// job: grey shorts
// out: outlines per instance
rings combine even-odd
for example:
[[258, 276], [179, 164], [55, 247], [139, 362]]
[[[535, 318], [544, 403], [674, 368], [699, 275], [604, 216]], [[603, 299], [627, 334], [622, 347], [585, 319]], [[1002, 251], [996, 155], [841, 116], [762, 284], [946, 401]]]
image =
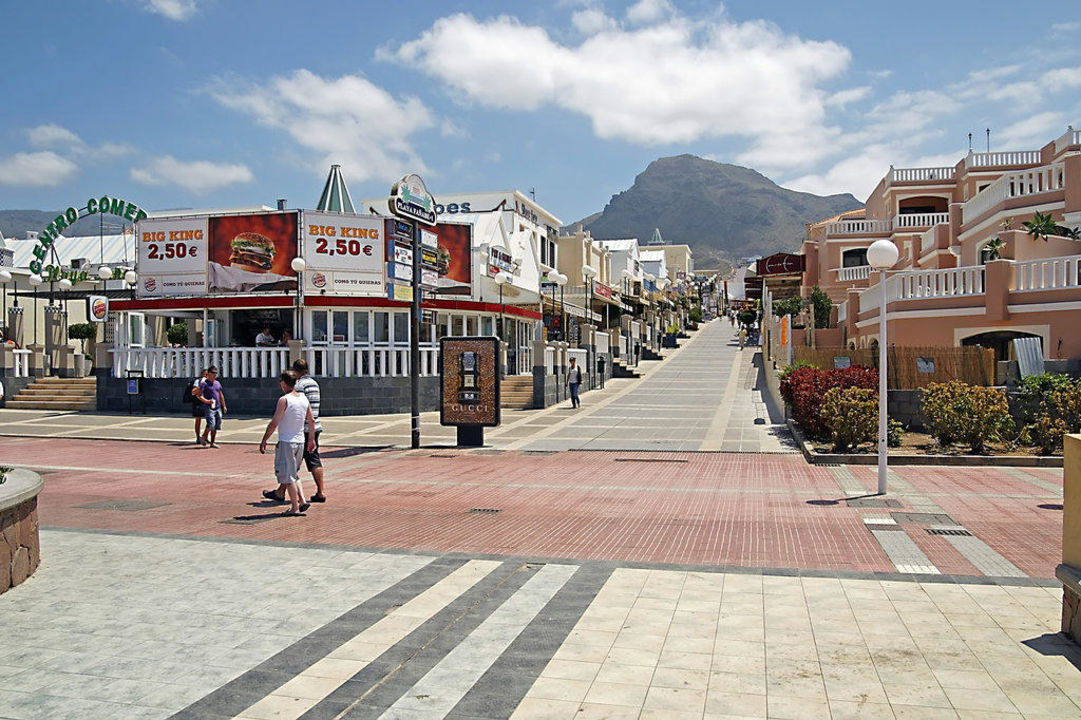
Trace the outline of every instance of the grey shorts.
[[275, 445], [275, 458], [274, 463], [276, 479], [281, 484], [291, 484], [299, 481], [298, 474], [303, 458], [305, 446], [303, 443], [292, 443], [280, 441]]

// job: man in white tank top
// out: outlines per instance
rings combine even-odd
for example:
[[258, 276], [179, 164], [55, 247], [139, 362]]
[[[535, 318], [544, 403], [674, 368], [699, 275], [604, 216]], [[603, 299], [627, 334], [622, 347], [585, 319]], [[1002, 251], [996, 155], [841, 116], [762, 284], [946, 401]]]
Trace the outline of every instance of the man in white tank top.
[[[297, 375], [292, 370], [281, 373], [280, 383], [284, 395], [278, 400], [275, 413], [268, 424], [260, 445], [260, 453], [265, 455], [268, 439], [277, 427], [278, 441], [275, 448], [275, 472], [278, 482], [285, 486], [291, 506], [284, 514], [290, 516], [300, 515], [310, 507], [310, 503], [305, 500], [298, 474], [306, 446], [310, 452], [315, 449], [315, 422], [307, 397], [295, 390]], [[305, 423], [307, 423], [307, 437], [305, 440]]]

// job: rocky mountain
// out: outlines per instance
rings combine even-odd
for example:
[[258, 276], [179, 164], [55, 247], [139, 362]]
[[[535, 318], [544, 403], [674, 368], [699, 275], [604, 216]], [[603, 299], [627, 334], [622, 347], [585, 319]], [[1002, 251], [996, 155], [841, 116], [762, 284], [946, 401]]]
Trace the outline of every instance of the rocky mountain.
[[710, 267], [723, 258], [734, 259], [754, 255], [765, 255], [779, 250], [796, 251], [805, 237], [806, 224], [863, 206], [852, 194], [821, 196], [784, 189], [753, 169], [716, 162], [687, 154], [656, 159], [636, 178], [632, 188], [613, 196], [603, 211], [578, 221], [597, 238], [637, 237], [644, 246], [657, 227], [667, 244], [689, 244], [694, 251], [696, 267]]
[[[18, 210], [0, 210], [0, 235], [8, 239], [22, 239], [28, 230], [40, 231], [47, 227], [62, 211]], [[64, 230], [64, 235], [70, 237], [92, 235], [99, 235], [99, 215], [82, 218], [72, 226]], [[115, 227], [120, 221], [115, 218], [109, 218], [105, 221], [114, 229], [105, 228], [106, 234], [118, 232]]]

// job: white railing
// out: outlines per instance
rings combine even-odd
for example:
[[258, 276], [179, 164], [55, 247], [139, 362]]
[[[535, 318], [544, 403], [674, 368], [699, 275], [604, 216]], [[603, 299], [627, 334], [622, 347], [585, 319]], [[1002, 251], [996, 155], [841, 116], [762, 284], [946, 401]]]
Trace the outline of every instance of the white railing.
[[931, 167], [929, 168], [891, 168], [888, 177], [888, 183], [901, 182], [913, 182], [939, 180], [953, 180], [955, 172], [955, 167]]
[[13, 355], [13, 373], [14, 377], [19, 378], [29, 377], [29, 365], [31, 350], [25, 349], [16, 349], [11, 351]]
[[949, 215], [948, 213], [922, 213], [898, 214], [894, 219], [894, 229], [906, 228], [931, 227], [939, 224], [949, 222]]
[[544, 362], [545, 371], [546, 375], [552, 375], [555, 371], [555, 360], [556, 348], [549, 345], [545, 347]]
[[595, 348], [597, 353], [609, 353], [610, 349], [609, 337], [607, 333], [603, 331], [598, 331], [595, 335]]
[[845, 267], [836, 269], [839, 282], [845, 282], [863, 280], [869, 279], [872, 268], [868, 265]]
[[984, 215], [1008, 199], [1065, 189], [1065, 172], [1063, 163], [1049, 165], [1008, 174], [1002, 176], [982, 190], [974, 197], [963, 205], [962, 210], [963, 223], [968, 223]]
[[839, 325], [843, 324], [847, 318], [847, 311], [848, 301], [837, 304], [838, 312], [838, 316], [837, 321]]
[[[409, 347], [382, 345], [361, 346], [363, 347], [333, 346], [310, 347], [304, 350], [306, 359], [313, 375], [329, 377], [395, 377], [410, 375]], [[438, 346], [431, 344], [421, 344], [419, 376], [433, 376], [438, 374]]]
[[1067, 131], [1055, 141], [1056, 154], [1061, 152], [1068, 147], [1081, 145], [1081, 130], [1076, 130], [1070, 125]]
[[113, 377], [125, 377], [128, 371], [142, 372], [143, 377], [154, 378], [195, 377], [204, 369], [210, 366], [217, 366], [221, 378], [252, 378], [275, 377], [288, 367], [288, 348], [240, 347], [218, 348], [142, 348], [122, 347], [113, 349]]
[[642, 323], [638, 321], [631, 321], [631, 338], [640, 338], [642, 334]]
[[899, 284], [899, 300], [922, 298], [934, 298], [978, 295], [984, 293], [984, 272], [982, 266], [918, 271], [909, 271], [897, 274], [891, 280], [896, 279]]
[[1035, 151], [1013, 151], [978, 153], [971, 153], [965, 157], [965, 168], [1025, 165], [1038, 165], [1041, 161], [1041, 151]]
[[921, 234], [919, 243], [921, 256], [925, 255], [935, 248], [936, 234], [936, 230], [935, 226], [931, 226], [928, 230]]
[[1018, 262], [1013, 263], [1014, 279], [1014, 288], [1018, 291], [1026, 291], [1068, 288], [1081, 286], [1081, 278], [1078, 273], [1081, 268], [1081, 256], [1062, 257]]
[[848, 220], [832, 222], [826, 225], [826, 231], [827, 235], [843, 235], [877, 233], [884, 233], [892, 231], [892, 221], [888, 219], [882, 220], [871, 220], [862, 219], [858, 220]]

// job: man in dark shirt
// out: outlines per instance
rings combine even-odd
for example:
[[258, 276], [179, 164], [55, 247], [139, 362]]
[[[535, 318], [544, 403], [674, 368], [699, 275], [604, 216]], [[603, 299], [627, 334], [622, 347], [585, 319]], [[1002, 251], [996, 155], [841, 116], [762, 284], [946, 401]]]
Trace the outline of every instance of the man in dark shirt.
[[216, 443], [217, 432], [221, 427], [223, 414], [227, 412], [225, 397], [221, 385], [217, 379], [217, 366], [210, 366], [206, 372], [206, 378], [200, 385], [200, 392], [199, 399], [204, 405], [206, 424], [203, 434], [203, 440], [205, 445], [209, 435], [209, 446], [213, 448], [219, 447]]

